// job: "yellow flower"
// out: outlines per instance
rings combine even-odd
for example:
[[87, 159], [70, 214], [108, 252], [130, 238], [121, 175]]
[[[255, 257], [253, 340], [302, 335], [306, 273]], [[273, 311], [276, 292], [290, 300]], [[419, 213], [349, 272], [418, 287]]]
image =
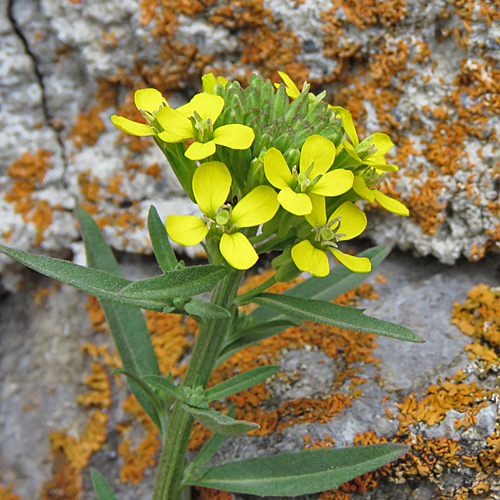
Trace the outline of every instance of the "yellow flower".
[[313, 201], [314, 209], [306, 218], [313, 228], [314, 236], [300, 242], [293, 247], [291, 253], [292, 259], [299, 270], [308, 272], [315, 276], [324, 277], [329, 273], [329, 262], [326, 251], [330, 251], [341, 263], [354, 272], [364, 273], [371, 271], [371, 263], [369, 259], [352, 256], [339, 251], [337, 242], [351, 239], [362, 233], [366, 227], [367, 221], [364, 212], [351, 202], [346, 202], [336, 209], [327, 222], [324, 197], [314, 196]]
[[159, 91], [155, 89], [149, 88], [136, 91], [134, 95], [134, 101], [136, 106], [148, 123], [148, 124], [141, 123], [116, 115], [111, 116], [112, 123], [120, 130], [131, 135], [138, 136], [152, 136], [158, 134], [156, 119], [159, 111], [164, 107], [168, 107], [168, 103]]
[[209, 73], [202, 76], [202, 86], [205, 93], [214, 94], [214, 89], [217, 84], [221, 84], [225, 88], [228, 82], [227, 78], [220, 76], [216, 78], [213, 73]]
[[201, 93], [194, 96], [189, 103], [176, 109], [168, 107], [163, 107], [158, 114], [157, 118], [163, 130], [158, 136], [163, 141], [169, 143], [183, 142], [192, 139], [196, 140], [186, 149], [185, 156], [192, 160], [202, 160], [216, 153], [216, 145], [225, 146], [232, 149], [246, 149], [250, 147], [255, 136], [251, 128], [241, 124], [224, 125], [214, 129], [214, 124], [224, 108], [224, 99], [219, 96], [205, 93]]
[[296, 215], [305, 215], [311, 213], [313, 208], [310, 195], [337, 196], [346, 192], [352, 187], [353, 175], [351, 171], [339, 169], [328, 172], [334, 161], [336, 152], [335, 144], [320, 135], [312, 135], [305, 141], [301, 151], [299, 166], [299, 172], [295, 165], [291, 171], [279, 149], [272, 148], [267, 151], [264, 160], [264, 169], [267, 179], [275, 188], [279, 189], [278, 200], [285, 210]]
[[172, 239], [178, 243], [189, 246], [200, 243], [207, 235], [211, 229], [216, 233], [221, 234], [219, 247], [222, 255], [231, 266], [237, 269], [248, 269], [257, 262], [258, 256], [248, 238], [238, 229], [257, 226], [266, 222], [273, 218], [279, 207], [274, 190], [267, 186], [258, 186], [236, 203], [234, 207], [226, 201], [231, 191], [232, 179], [228, 169], [223, 163], [216, 161], [202, 163], [196, 170], [192, 182], [194, 197], [202, 213], [202, 217], [193, 216], [169, 215], [166, 222], [167, 231]]
[[344, 137], [342, 145], [350, 156], [360, 164], [382, 171], [398, 171], [397, 165], [388, 165], [384, 155], [394, 146], [388, 135], [383, 133], [375, 133], [366, 138], [360, 143], [357, 133], [355, 129], [351, 113], [347, 110], [339, 106], [329, 106], [340, 118], [347, 137], [351, 140], [352, 144]]
[[[300, 94], [300, 92], [298, 88], [291, 78], [285, 73], [280, 71], [278, 71], [279, 76], [280, 76], [285, 84], [286, 90], [287, 95], [291, 98], [293, 99], [297, 98]], [[275, 84], [275, 88], [279, 88], [280, 84]]]
[[354, 177], [353, 189], [360, 197], [372, 203], [376, 200], [382, 207], [391, 212], [403, 216], [409, 216], [409, 209], [402, 203], [382, 193], [375, 188], [369, 188], [363, 178], [358, 176]]

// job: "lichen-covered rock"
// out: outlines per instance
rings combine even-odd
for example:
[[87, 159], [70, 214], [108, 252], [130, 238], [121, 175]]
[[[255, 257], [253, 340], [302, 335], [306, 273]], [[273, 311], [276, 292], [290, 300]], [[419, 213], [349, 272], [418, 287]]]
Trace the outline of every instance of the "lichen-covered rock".
[[287, 71], [297, 83], [310, 80], [314, 91], [328, 89], [328, 101], [350, 108], [360, 130], [366, 134], [385, 130], [396, 142], [395, 161], [402, 167], [397, 175], [389, 175], [382, 188], [408, 205], [411, 216], [403, 219], [376, 209], [370, 215], [369, 235], [377, 242], [389, 242], [423, 255], [430, 254], [449, 264], [462, 255], [475, 260], [497, 247], [500, 239], [499, 197], [500, 161], [498, 144], [500, 76], [497, 64], [500, 57], [500, 16], [497, 5], [489, 0], [458, 2], [406, 0], [377, 1], [369, 3], [348, 1], [228, 0], [209, 1], [137, 0], [39, 0], [3, 0], [1, 22], [2, 133], [0, 160], [2, 241], [21, 249], [40, 247], [52, 253], [65, 253], [78, 238], [70, 211], [80, 202], [96, 217], [113, 247], [134, 252], [148, 251], [149, 245], [143, 219], [150, 203], [157, 204], [161, 215], [194, 211], [152, 140], [123, 136], [108, 121], [112, 113], [138, 118], [132, 99], [134, 89], [152, 86], [162, 91], [173, 105], [182, 103], [199, 88], [199, 76], [210, 71], [246, 82], [254, 70], [277, 81], [277, 69]]

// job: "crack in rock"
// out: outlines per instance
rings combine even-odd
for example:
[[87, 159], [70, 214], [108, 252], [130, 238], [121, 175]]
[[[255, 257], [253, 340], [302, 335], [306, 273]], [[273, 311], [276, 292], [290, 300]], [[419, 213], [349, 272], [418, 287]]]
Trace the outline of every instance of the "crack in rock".
[[46, 125], [53, 130], [57, 141], [60, 147], [61, 158], [65, 168], [68, 166], [68, 161], [66, 155], [66, 149], [63, 141], [60, 132], [54, 124], [53, 121], [54, 118], [49, 110], [47, 92], [44, 83], [44, 76], [40, 68], [40, 64], [36, 55], [31, 47], [27, 37], [24, 33], [14, 13], [15, 4], [15, 0], [8, 0], [7, 9], [7, 16], [12, 27], [13, 32], [17, 35], [23, 46], [26, 54], [32, 61], [34, 70], [34, 74], [41, 91], [41, 105], [42, 111]]

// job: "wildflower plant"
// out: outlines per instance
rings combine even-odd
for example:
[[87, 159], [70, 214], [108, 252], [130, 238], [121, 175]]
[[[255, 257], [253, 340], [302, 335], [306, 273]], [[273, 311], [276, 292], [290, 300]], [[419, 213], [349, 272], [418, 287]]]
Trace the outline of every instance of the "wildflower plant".
[[[400, 457], [408, 448], [394, 443], [339, 449], [306, 450], [227, 463], [217, 467], [206, 466], [226, 438], [259, 428], [255, 423], [235, 419], [234, 407], [223, 413], [211, 408], [210, 403], [251, 387], [275, 374], [279, 366], [253, 368], [207, 390], [213, 369], [229, 356], [304, 320], [416, 342], [423, 341], [407, 328], [364, 315], [362, 311], [330, 302], [362, 281], [389, 252], [389, 247], [375, 247], [356, 257], [347, 252], [344, 242], [362, 234], [367, 223], [362, 207], [377, 201], [383, 208], [400, 215], [409, 215], [406, 206], [376, 189], [382, 177], [398, 169], [384, 158], [393, 144], [385, 133], [374, 133], [360, 142], [349, 110], [324, 102], [325, 92], [315, 96], [306, 82], [300, 90], [286, 74], [280, 73], [285, 84], [275, 85], [254, 75], [248, 87], [208, 74], [202, 78], [203, 91], [193, 97], [189, 103], [174, 110], [157, 89], [137, 90], [134, 100], [146, 123], [139, 123], [117, 115], [111, 118], [116, 127], [129, 134], [154, 138], [189, 197], [199, 207], [199, 215], [168, 214], [165, 224], [152, 206], [147, 225], [162, 275], [133, 282], [124, 278], [111, 250], [107, 247], [93, 219], [81, 208], [76, 209], [87, 254], [87, 267], [0, 246], [1, 252], [48, 276], [70, 284], [99, 298], [124, 367], [116, 371], [124, 374], [135, 397], [158, 428], [163, 443], [152, 500], [178, 500], [194, 485], [259, 496], [296, 496], [327, 490]], [[161, 371], [140, 309], [191, 316], [198, 324], [199, 331], [184, 378], [178, 381]], [[255, 265], [262, 254], [273, 252], [274, 276], [248, 292], [236, 295], [245, 271]], [[203, 244], [209, 264], [186, 267], [175, 255], [169, 239], [186, 246]], [[185, 458], [192, 428], [195, 421], [214, 432], [194, 459], [186, 466]], [[108, 482], [98, 471], [91, 471], [98, 500], [116, 500]], [[281, 295], [265, 291], [274, 283], [291, 281], [304, 271], [313, 275]], [[253, 302], [257, 307], [248, 314], [239, 307]], [[210, 302], [196, 296], [211, 291]], [[341, 264], [330, 269], [332, 254]]]

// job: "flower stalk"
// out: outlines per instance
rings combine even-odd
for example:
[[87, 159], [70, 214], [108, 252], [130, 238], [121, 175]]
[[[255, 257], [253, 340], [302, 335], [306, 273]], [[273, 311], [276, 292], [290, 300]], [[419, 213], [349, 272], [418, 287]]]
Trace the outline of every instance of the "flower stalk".
[[[169, 426], [164, 438], [162, 453], [159, 462], [153, 496], [152, 500], [176, 500], [181, 497], [182, 487], [182, 481], [186, 454], [192, 429], [194, 424], [194, 419], [190, 414], [183, 410], [181, 402], [177, 401], [174, 406], [169, 422]], [[181, 388], [206, 387], [216, 364], [223, 343], [229, 332], [232, 318], [204, 320], [200, 328], [187, 370]], [[243, 275], [243, 271], [237, 269], [216, 285], [212, 295], [211, 303], [222, 307], [234, 313], [236, 307], [234, 303]]]

